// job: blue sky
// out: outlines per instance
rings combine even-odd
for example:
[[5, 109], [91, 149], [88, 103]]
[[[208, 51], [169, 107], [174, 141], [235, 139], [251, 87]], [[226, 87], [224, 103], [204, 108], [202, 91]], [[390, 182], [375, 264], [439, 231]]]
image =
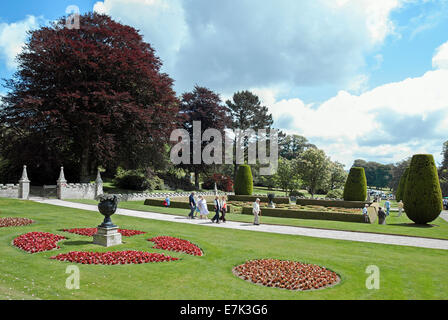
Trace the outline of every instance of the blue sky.
[[[448, 0], [317, 0], [313, 1], [263, 0], [218, 1], [208, 0], [174, 0], [32, 1], [0, 1], [0, 78], [9, 78], [14, 71], [15, 65], [12, 58], [26, 37], [24, 32], [62, 16], [69, 5], [77, 5], [82, 13], [94, 10], [109, 14], [115, 19], [138, 28], [164, 62], [164, 69], [176, 82], [175, 88], [178, 94], [192, 89], [195, 84], [206, 86], [220, 93], [224, 99], [230, 98], [234, 91], [249, 89], [258, 94], [274, 115], [276, 126], [290, 133], [302, 134], [329, 154], [333, 160], [338, 160], [350, 166], [357, 157], [387, 163], [398, 161], [416, 153], [432, 153], [439, 162], [443, 142], [448, 139], [448, 95], [443, 83], [448, 80]], [[0, 87], [0, 93], [6, 90]]]

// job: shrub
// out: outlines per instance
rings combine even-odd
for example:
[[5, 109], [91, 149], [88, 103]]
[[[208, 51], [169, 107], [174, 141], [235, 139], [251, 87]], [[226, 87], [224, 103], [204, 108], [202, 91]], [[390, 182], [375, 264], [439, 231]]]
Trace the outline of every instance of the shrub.
[[404, 172], [399, 182], [399, 184], [396, 193], [396, 200], [398, 201], [403, 200], [403, 197], [406, 184], [409, 172], [409, 166]]
[[291, 197], [305, 197], [305, 194], [299, 191], [295, 190], [294, 190], [290, 192], [289, 195]]
[[350, 171], [345, 186], [343, 194], [344, 200], [349, 201], [365, 201], [367, 196], [367, 182], [364, 168], [354, 167], [350, 169]]
[[168, 187], [173, 190], [178, 190], [191, 191], [195, 190], [195, 188], [193, 184], [192, 184], [190, 180], [190, 176], [177, 172], [173, 171], [169, 171], [161, 175], [160, 176]]
[[238, 169], [235, 184], [235, 194], [238, 195], [252, 195], [253, 193], [253, 178], [251, 170], [251, 167], [248, 165], [240, 165]]
[[220, 174], [214, 174], [206, 179], [202, 185], [202, 188], [208, 190], [213, 190], [214, 188], [215, 182], [216, 184], [218, 189], [227, 192], [232, 192], [233, 190], [233, 183], [232, 179], [228, 176]]
[[149, 169], [143, 170], [145, 169], [131, 170], [125, 170], [119, 167], [116, 174], [115, 179], [115, 183], [119, 188], [133, 190], [138, 191], [153, 190], [162, 189], [164, 184], [163, 180], [156, 175]]
[[334, 199], [342, 199], [344, 191], [341, 189], [336, 189], [329, 191], [326, 196], [327, 198]]
[[405, 212], [410, 219], [417, 224], [426, 224], [436, 219], [440, 214], [442, 210], [442, 197], [440, 185], [436, 166], [432, 155], [421, 155], [414, 155], [412, 159], [404, 192], [403, 197]]

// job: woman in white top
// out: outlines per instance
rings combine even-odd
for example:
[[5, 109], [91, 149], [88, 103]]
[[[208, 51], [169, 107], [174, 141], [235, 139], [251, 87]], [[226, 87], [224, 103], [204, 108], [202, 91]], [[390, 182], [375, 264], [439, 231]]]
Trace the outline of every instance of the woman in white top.
[[200, 213], [200, 219], [207, 218], [208, 214], [209, 216], [209, 212], [208, 210], [206, 201], [204, 197], [202, 196], [200, 196], [198, 204], [198, 206]]
[[260, 224], [259, 220], [259, 216], [261, 216], [260, 203], [260, 199], [256, 199], [256, 200], [253, 205], [254, 223], [254, 225], [258, 225]]

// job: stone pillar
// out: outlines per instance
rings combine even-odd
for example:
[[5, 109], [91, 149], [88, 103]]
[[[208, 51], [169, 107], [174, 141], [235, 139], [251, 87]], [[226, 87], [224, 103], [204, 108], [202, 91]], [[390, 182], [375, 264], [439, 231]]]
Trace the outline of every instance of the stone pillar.
[[28, 179], [27, 172], [27, 167], [28, 166], [24, 165], [21, 179], [19, 181], [19, 199], [27, 199], [29, 198], [30, 188], [30, 180]]
[[65, 198], [65, 190], [67, 186], [67, 181], [65, 178], [64, 172], [64, 168], [62, 166], [61, 168], [60, 175], [58, 180], [57, 181], [57, 191], [58, 199], [62, 200], [63, 199]]
[[98, 169], [97, 176], [95, 183], [95, 198], [97, 198], [99, 196], [104, 194], [103, 189], [103, 180], [102, 180], [100, 171]]

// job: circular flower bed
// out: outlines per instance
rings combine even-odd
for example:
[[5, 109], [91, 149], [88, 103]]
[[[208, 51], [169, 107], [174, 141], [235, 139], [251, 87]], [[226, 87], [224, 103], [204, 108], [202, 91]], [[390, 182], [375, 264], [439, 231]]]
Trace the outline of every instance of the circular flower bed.
[[[62, 231], [66, 232], [80, 235], [84, 236], [88, 236], [92, 237], [97, 233], [98, 229], [96, 228], [78, 228], [76, 229], [65, 229]], [[134, 230], [118, 229], [118, 232], [122, 234], [123, 236], [130, 237], [143, 234], [147, 233], [145, 232]]]
[[326, 268], [311, 264], [304, 264], [299, 262], [289, 261], [285, 261], [270, 259], [258, 260], [250, 261], [233, 269], [234, 274], [244, 280], [265, 286], [293, 290], [300, 290], [300, 291], [321, 289], [336, 285], [340, 280], [339, 276], [334, 272], [326, 269]]
[[148, 241], [156, 243], [153, 248], [171, 251], [180, 252], [195, 256], [202, 256], [203, 254], [202, 250], [198, 247], [192, 243], [186, 240], [176, 238], [167, 236], [156, 237], [148, 240]]
[[70, 252], [66, 254], [60, 254], [49, 259], [83, 264], [106, 265], [142, 264], [147, 263], [162, 262], [175, 261], [180, 259], [174, 257], [166, 256], [164, 254], [135, 251], [120, 251], [116, 252]]
[[62, 236], [49, 233], [39, 232], [32, 232], [25, 234], [18, 237], [13, 241], [14, 246], [19, 248], [30, 253], [35, 253], [39, 252], [48, 251], [61, 248], [56, 244], [60, 241], [67, 238]]
[[0, 218], [0, 228], [5, 227], [14, 227], [30, 225], [30, 224], [34, 223], [34, 221], [30, 219], [24, 218]]

